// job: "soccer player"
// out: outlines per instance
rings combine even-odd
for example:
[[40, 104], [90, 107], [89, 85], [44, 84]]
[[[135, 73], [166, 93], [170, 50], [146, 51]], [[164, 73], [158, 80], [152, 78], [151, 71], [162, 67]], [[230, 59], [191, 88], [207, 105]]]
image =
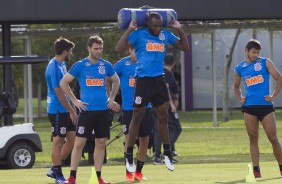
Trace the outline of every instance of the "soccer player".
[[[70, 70], [61, 81], [60, 85], [72, 102], [80, 111], [79, 117], [77, 125], [76, 136], [71, 158], [71, 167], [70, 176], [67, 181], [63, 182], [66, 184], [75, 184], [77, 170], [81, 157], [83, 148], [86, 142], [87, 138], [91, 136], [93, 131], [95, 132], [95, 140], [94, 163], [99, 184], [111, 184], [108, 182], [103, 180], [101, 176], [102, 166], [104, 158], [105, 149], [107, 138], [109, 134], [109, 127], [108, 123], [109, 113], [109, 108], [115, 111], [119, 111], [119, 105], [113, 101], [119, 89], [119, 79], [112, 66], [111, 63], [101, 58], [103, 47], [103, 40], [98, 36], [91, 36], [88, 41], [87, 45], [89, 56], [75, 63]], [[75, 78], [77, 78], [80, 88], [80, 95], [81, 101], [77, 99], [69, 88], [69, 83]], [[107, 76], [112, 83], [110, 95], [108, 98], [106, 91], [106, 78]]]
[[[169, 93], [169, 99], [168, 118], [169, 138], [171, 147], [172, 155], [176, 157], [175, 144], [178, 138], [182, 131], [182, 128], [180, 122], [178, 118], [177, 110], [179, 102], [178, 103], [178, 98], [179, 90], [175, 79], [173, 74], [171, 70], [175, 63], [174, 62], [173, 56], [169, 55], [166, 55], [164, 61], [164, 70], [165, 74], [164, 74]], [[156, 131], [154, 136], [155, 156], [154, 164], [159, 165], [157, 164], [162, 164], [163, 162], [161, 155], [161, 146], [162, 142], [158, 131]], [[173, 163], [175, 163], [178, 161], [173, 158]]]
[[157, 126], [162, 138], [164, 150], [164, 158], [166, 165], [169, 170], [173, 171], [174, 169], [169, 141], [169, 136], [167, 124], [167, 113], [169, 97], [167, 87], [163, 76], [164, 72], [164, 66], [163, 62], [166, 51], [166, 44], [168, 43], [181, 50], [185, 51], [189, 49], [188, 41], [179, 21], [174, 20], [170, 22], [170, 26], [178, 32], [180, 39], [173, 34], [168, 30], [162, 28], [162, 16], [156, 12], [152, 12], [148, 14], [147, 27], [136, 30], [137, 26], [136, 21], [132, 20], [128, 28], [118, 42], [116, 46], [116, 51], [120, 52], [126, 50], [131, 46], [135, 49], [137, 61], [136, 74], [136, 80], [134, 100], [134, 107], [133, 114], [129, 129], [129, 137], [126, 158], [126, 166], [129, 172], [135, 172], [136, 167], [134, 163], [133, 154], [133, 146], [139, 129], [140, 123], [145, 113], [146, 107], [149, 102], [151, 102], [153, 106], [157, 107]]
[[[280, 173], [282, 176], [282, 149], [277, 136], [276, 129], [276, 120], [274, 111], [273, 102], [277, 97], [282, 86], [282, 77], [281, 75], [273, 63], [268, 58], [259, 57], [259, 55], [261, 48], [259, 41], [252, 39], [246, 44], [245, 51], [246, 59], [237, 65], [234, 72], [234, 92], [237, 99], [242, 105], [242, 111], [244, 114], [244, 120], [250, 143], [250, 151], [253, 167], [254, 176], [257, 178], [261, 177], [259, 162], [259, 148], [258, 144], [259, 130], [259, 123], [260, 121], [272, 146], [274, 155], [279, 165]], [[269, 85], [270, 75], [276, 81], [276, 85], [274, 91], [270, 92]], [[240, 84], [242, 78], [245, 85], [246, 91], [245, 95], [241, 93]]]
[[69, 61], [72, 54], [72, 50], [75, 46], [74, 43], [64, 38], [60, 37], [54, 43], [55, 58], [51, 59], [47, 66], [45, 74], [48, 89], [47, 98], [47, 110], [48, 116], [52, 126], [52, 147], [51, 156], [53, 165], [51, 169], [47, 172], [47, 176], [55, 179], [57, 183], [62, 183], [65, 179], [62, 173], [61, 165], [61, 161], [66, 159], [71, 152], [74, 143], [77, 118], [74, 107], [73, 109], [70, 104], [69, 100], [65, 95], [59, 84], [61, 80], [67, 71], [65, 63]]
[[[122, 59], [115, 64], [114, 67], [115, 70], [120, 79], [122, 99], [122, 122], [125, 139], [124, 153], [126, 157], [126, 151], [128, 143], [128, 132], [130, 123], [132, 118], [133, 110], [134, 89], [135, 83], [135, 79], [134, 74], [135, 76], [136, 62], [136, 57], [134, 49], [130, 46], [129, 51], [130, 55]], [[146, 158], [147, 151], [149, 139], [149, 136], [152, 131], [154, 121], [152, 115], [151, 109], [151, 105], [148, 105], [145, 111], [145, 113], [140, 125], [138, 137], [139, 137], [139, 146], [137, 160], [137, 166], [135, 176], [130, 172], [126, 169], [126, 182], [132, 182], [135, 180], [146, 180], [142, 173], [142, 169]]]

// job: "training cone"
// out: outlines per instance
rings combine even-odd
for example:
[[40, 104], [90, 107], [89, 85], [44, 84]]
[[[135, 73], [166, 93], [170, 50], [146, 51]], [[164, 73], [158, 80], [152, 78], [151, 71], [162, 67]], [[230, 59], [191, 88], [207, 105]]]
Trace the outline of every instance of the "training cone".
[[245, 182], [248, 183], [252, 183], [256, 182], [255, 175], [254, 177], [252, 166], [251, 164], [248, 164], [248, 174], [247, 174]]
[[96, 173], [96, 171], [94, 167], [92, 167], [92, 173], [90, 179], [89, 184], [98, 184], [98, 179]]

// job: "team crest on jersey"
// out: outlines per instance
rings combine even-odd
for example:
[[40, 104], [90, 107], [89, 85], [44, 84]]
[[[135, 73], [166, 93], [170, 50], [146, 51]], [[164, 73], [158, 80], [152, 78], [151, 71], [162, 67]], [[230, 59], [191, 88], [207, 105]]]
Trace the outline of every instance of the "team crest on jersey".
[[66, 127], [61, 127], [60, 130], [60, 134], [65, 135], [66, 133]]
[[79, 127], [78, 128], [78, 132], [77, 130], [78, 134], [84, 134], [85, 128], [86, 127], [81, 126]]
[[159, 35], [159, 38], [161, 41], [165, 40], [165, 36], [163, 32], [162, 31]]
[[138, 96], [135, 98], [135, 104], [139, 104], [138, 105], [142, 103], [142, 97]]
[[105, 66], [98, 66], [99, 72], [101, 74], [105, 74]]
[[86, 66], [90, 66], [92, 64], [90, 62], [86, 62], [85, 65]]
[[261, 62], [257, 62], [254, 66], [254, 70], [256, 71], [260, 71], [262, 68], [261, 64], [259, 63]]

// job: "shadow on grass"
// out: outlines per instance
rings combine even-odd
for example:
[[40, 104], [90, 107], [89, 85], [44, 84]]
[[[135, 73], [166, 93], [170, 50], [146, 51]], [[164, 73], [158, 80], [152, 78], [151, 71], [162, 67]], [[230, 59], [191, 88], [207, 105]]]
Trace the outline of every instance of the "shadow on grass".
[[[243, 180], [230, 181], [226, 182], [216, 182], [214, 183], [223, 184], [234, 184], [245, 183], [245, 179], [241, 179]], [[281, 177], [277, 177], [275, 178], [261, 179], [255, 181], [258, 182], [264, 182], [268, 181], [281, 180]]]

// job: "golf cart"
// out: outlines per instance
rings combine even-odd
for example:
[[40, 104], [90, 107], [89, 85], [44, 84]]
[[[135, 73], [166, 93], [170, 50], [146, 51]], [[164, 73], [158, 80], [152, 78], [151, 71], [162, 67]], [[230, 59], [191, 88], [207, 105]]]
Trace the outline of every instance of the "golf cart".
[[[13, 169], [17, 169], [30, 168], [34, 165], [35, 161], [35, 152], [42, 152], [42, 147], [40, 138], [35, 129], [34, 125], [31, 123], [25, 123], [21, 124], [13, 125], [12, 120], [12, 116], [16, 111], [16, 104], [10, 90], [7, 86], [11, 83], [11, 78], [4, 76], [3, 83], [5, 88], [7, 92], [0, 93], [0, 121], [3, 117], [4, 121], [4, 125], [2, 128], [2, 123], [0, 122], [0, 163], [6, 164], [9, 168]], [[44, 62], [50, 59], [47, 57], [43, 57], [31, 56], [25, 57], [0, 57], [0, 64], [4, 64], [8, 65], [15, 64], [34, 64]]]

